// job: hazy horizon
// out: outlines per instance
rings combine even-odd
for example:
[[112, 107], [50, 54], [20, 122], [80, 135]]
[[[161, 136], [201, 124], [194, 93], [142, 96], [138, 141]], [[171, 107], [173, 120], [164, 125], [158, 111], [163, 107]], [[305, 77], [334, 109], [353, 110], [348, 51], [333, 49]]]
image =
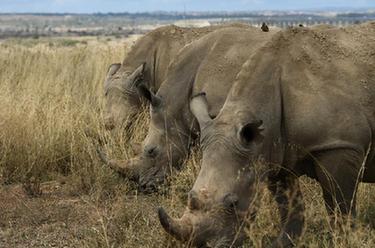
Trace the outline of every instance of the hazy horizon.
[[375, 9], [375, 0], [359, 0], [355, 1], [343, 0], [307, 0], [303, 1], [291, 0], [280, 1], [276, 0], [236, 0], [232, 1], [216, 0], [158, 0], [126, 0], [128, 1], [114, 0], [101, 1], [99, 0], [68, 0], [0, 0], [0, 13], [88, 13], [128, 12], [133, 13], [163, 11], [175, 11], [179, 12], [188, 11], [260, 11], [271, 10], [275, 11], [296, 10], [353, 9]]

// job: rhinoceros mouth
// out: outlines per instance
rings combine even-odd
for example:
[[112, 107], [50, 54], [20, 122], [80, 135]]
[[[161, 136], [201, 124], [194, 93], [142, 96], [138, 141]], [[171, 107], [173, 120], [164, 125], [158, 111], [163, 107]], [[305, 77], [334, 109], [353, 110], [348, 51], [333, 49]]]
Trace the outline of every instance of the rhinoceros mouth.
[[157, 192], [161, 190], [161, 186], [165, 183], [167, 178], [171, 173], [169, 166], [157, 166], [161, 162], [147, 157], [141, 156], [137, 156], [134, 158], [125, 162], [111, 159], [108, 158], [107, 154], [103, 151], [101, 147], [97, 147], [97, 152], [101, 161], [107, 165], [111, 168], [121, 176], [129, 180], [134, 182], [137, 186], [138, 191], [144, 193], [153, 193]]
[[160, 187], [165, 181], [167, 174], [166, 170], [159, 168], [155, 166], [151, 166], [140, 171], [138, 182], [139, 186], [139, 190], [145, 193], [152, 193], [158, 191], [159, 191]]
[[[245, 230], [248, 224], [246, 216], [247, 211], [236, 211], [234, 210], [237, 200], [236, 194], [228, 194], [223, 200], [223, 202], [207, 208], [195, 208], [188, 207], [181, 218], [177, 219], [170, 217], [162, 207], [158, 209], [159, 220], [161, 225], [167, 233], [178, 240], [187, 243], [196, 247], [234, 247], [241, 246], [246, 238]], [[193, 202], [194, 194], [190, 194], [189, 201]]]

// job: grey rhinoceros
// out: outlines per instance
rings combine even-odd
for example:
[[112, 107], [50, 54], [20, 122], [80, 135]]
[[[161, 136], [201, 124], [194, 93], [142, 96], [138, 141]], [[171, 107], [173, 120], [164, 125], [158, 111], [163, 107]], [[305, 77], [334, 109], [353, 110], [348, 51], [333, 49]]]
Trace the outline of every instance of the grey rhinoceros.
[[169, 64], [176, 56], [181, 48], [193, 41], [215, 30], [229, 26], [241, 26], [242, 24], [235, 23], [199, 28], [183, 28], [172, 25], [162, 27], [154, 30], [141, 37], [135, 44], [127, 55], [122, 64], [113, 64], [109, 67], [104, 84], [105, 103], [104, 118], [105, 126], [109, 131], [117, 127], [128, 126], [137, 114], [142, 112], [142, 104], [144, 101], [140, 98], [135, 86], [138, 83], [142, 83], [152, 90], [156, 92], [166, 77]]
[[180, 51], [177, 57], [171, 64], [165, 81], [155, 95], [145, 84], [139, 84], [138, 90], [151, 104], [151, 120], [147, 136], [143, 144], [143, 152], [138, 156], [128, 161], [122, 163], [112, 160], [107, 163], [115, 170], [124, 175], [139, 182], [141, 189], [147, 190], [156, 188], [174, 168], [180, 168], [190, 151], [192, 143], [198, 136], [196, 131], [198, 127], [195, 119], [189, 109], [189, 103], [191, 96], [201, 91], [206, 91], [208, 95], [209, 112], [211, 116], [216, 116], [219, 112], [234, 81], [244, 62], [274, 35], [278, 31], [274, 29], [267, 33], [263, 32], [259, 29], [247, 25], [242, 27], [230, 27], [217, 30], [188, 45]]
[[[199, 121], [201, 132], [201, 146], [203, 150], [201, 169], [192, 189], [188, 195], [188, 206], [180, 220], [171, 218], [163, 208], [159, 209], [160, 222], [166, 231], [176, 238], [197, 246], [221, 244], [225, 247], [240, 243], [244, 219], [254, 195], [254, 183], [256, 179], [253, 163], [261, 161], [267, 174], [268, 186], [278, 205], [282, 224], [281, 233], [273, 245], [277, 247], [290, 246], [302, 234], [304, 219], [304, 206], [298, 178], [303, 175], [313, 178], [320, 184], [328, 213], [332, 216], [336, 208], [343, 216], [355, 215], [355, 202], [356, 190], [359, 182], [375, 183], [375, 21], [361, 25], [356, 25], [345, 28], [326, 28], [322, 29], [294, 28], [279, 32], [244, 65], [226, 100], [224, 105], [217, 117], [212, 119], [209, 112], [210, 106], [202, 93], [191, 100], [191, 110]], [[339, 218], [340, 222], [347, 218]]]

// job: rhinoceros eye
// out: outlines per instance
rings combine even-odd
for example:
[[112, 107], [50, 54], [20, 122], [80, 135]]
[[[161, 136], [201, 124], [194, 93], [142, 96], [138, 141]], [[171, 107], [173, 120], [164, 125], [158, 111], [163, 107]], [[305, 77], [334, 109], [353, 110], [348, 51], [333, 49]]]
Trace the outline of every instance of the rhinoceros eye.
[[156, 146], [146, 146], [144, 150], [145, 155], [148, 157], [155, 158], [158, 154], [159, 150], [158, 152], [158, 147]]

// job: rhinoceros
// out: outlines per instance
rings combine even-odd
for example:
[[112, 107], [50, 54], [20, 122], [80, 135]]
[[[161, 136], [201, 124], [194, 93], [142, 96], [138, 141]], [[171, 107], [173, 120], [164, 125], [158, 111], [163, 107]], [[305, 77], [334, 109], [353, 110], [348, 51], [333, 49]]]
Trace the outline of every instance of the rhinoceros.
[[104, 84], [105, 103], [104, 120], [105, 127], [110, 130], [120, 126], [127, 126], [135, 116], [142, 111], [142, 104], [144, 101], [140, 98], [135, 86], [138, 83], [143, 83], [153, 91], [157, 91], [166, 77], [169, 64], [178, 53], [181, 48], [193, 41], [215, 30], [229, 26], [241, 26], [244, 24], [236, 23], [199, 28], [182, 28], [172, 25], [161, 27], [150, 32], [138, 40], [124, 60], [122, 64], [117, 63], [110, 66], [108, 70]]
[[189, 109], [189, 102], [191, 95], [201, 91], [206, 91], [208, 95], [209, 112], [211, 116], [217, 116], [226, 98], [228, 92], [243, 64], [252, 54], [276, 33], [276, 29], [267, 33], [250, 26], [233, 27], [217, 30], [186, 46], [172, 63], [165, 81], [155, 95], [146, 85], [140, 84], [138, 88], [140, 93], [151, 103], [151, 121], [146, 139], [143, 144], [143, 152], [138, 156], [124, 163], [119, 163], [114, 160], [108, 161], [109, 165], [120, 173], [139, 182], [139, 186], [146, 191], [155, 189], [174, 168], [180, 168], [190, 151], [190, 146], [197, 136], [197, 124]]
[[347, 217], [355, 214], [355, 202], [356, 190], [359, 182], [375, 183], [375, 37], [375, 21], [361, 25], [344, 28], [326, 28], [322, 29], [292, 28], [278, 33], [250, 59], [245, 63], [218, 116], [213, 119], [209, 112], [209, 105], [204, 94], [199, 94], [191, 100], [190, 108], [199, 122], [201, 133], [201, 145], [203, 152], [200, 172], [188, 196], [188, 206], [180, 219], [171, 218], [163, 208], [159, 208], [159, 218], [162, 225], [167, 232], [178, 239], [200, 247], [209, 243], [214, 246], [219, 243], [229, 246], [240, 242], [244, 218], [254, 197], [254, 187], [256, 180], [256, 164], [261, 163], [266, 174], [267, 184], [278, 205], [282, 225], [281, 232], [273, 245], [277, 247], [289, 246], [302, 234], [304, 219], [304, 206], [298, 180], [300, 176], [305, 175], [314, 179], [320, 184], [328, 214], [332, 217], [337, 209], [341, 214], [338, 223], [346, 223]]

